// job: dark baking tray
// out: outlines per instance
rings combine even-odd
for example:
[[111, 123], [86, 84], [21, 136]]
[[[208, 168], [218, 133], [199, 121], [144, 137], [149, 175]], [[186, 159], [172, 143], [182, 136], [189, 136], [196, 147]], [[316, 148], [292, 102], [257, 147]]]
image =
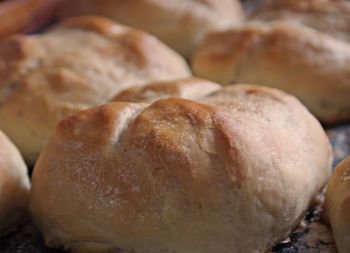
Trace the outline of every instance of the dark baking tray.
[[[320, 220], [321, 206], [316, 206], [308, 212], [303, 222], [304, 224], [287, 238], [285, 241], [278, 244], [273, 248], [271, 252], [276, 253], [336, 253], [336, 252], [330, 230], [327, 226], [319, 221]], [[28, 218], [27, 221], [22, 224], [17, 231], [0, 238], [0, 252], [5, 253], [59, 253], [64, 251], [49, 249], [44, 246], [43, 240], [39, 232]], [[350, 124], [331, 128], [330, 127], [327, 131], [333, 146], [335, 156], [335, 160], [334, 164], [336, 164], [348, 154], [350, 154]]]

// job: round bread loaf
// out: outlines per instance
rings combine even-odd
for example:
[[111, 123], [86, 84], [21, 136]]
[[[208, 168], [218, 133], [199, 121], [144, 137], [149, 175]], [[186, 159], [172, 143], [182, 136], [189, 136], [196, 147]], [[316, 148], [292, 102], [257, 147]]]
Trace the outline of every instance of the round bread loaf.
[[44, 34], [29, 36], [15, 35], [2, 40], [0, 46], [0, 127], [14, 142], [23, 154], [25, 159], [30, 162], [34, 162], [42, 148], [46, 143], [57, 122], [65, 116], [75, 111], [84, 109], [105, 103], [120, 91], [133, 85], [142, 85], [150, 81], [175, 79], [190, 76], [190, 71], [183, 58], [154, 38], [146, 33], [119, 25], [105, 18], [95, 17], [78, 17], [66, 21]]
[[239, 0], [172, 0], [168, 1], [160, 0], [76, 0], [74, 1], [66, 0], [58, 12], [58, 15], [62, 18], [84, 14], [93, 14], [105, 16], [134, 27], [140, 28], [153, 34], [170, 46], [185, 56], [189, 57], [197, 45], [207, 33], [216, 30], [225, 28], [243, 19], [244, 13]]
[[149, 83], [144, 86], [140, 87], [134, 87], [124, 90], [115, 96], [111, 101], [143, 102], [148, 103], [161, 99], [169, 97], [177, 97], [187, 99], [195, 99], [204, 96], [217, 90], [221, 87], [220, 85], [206, 80], [193, 77], [193, 78], [182, 79], [171, 81]]
[[27, 206], [30, 184], [26, 166], [18, 150], [6, 136], [0, 131], [0, 234], [7, 232], [13, 229], [22, 217]]
[[350, 184], [350, 155], [338, 165], [328, 184], [326, 195], [325, 204], [324, 211], [325, 209], [325, 217], [330, 224], [332, 228], [332, 230], [336, 244], [339, 253], [349, 253], [350, 251]]
[[350, 3], [346, 0], [274, 0], [265, 2], [267, 3], [261, 7], [250, 19], [265, 21], [286, 20], [300, 23], [331, 35], [335, 38], [348, 42], [350, 42]]
[[69, 116], [60, 122], [49, 143], [42, 152], [34, 169], [33, 182], [30, 198], [30, 210], [34, 221], [43, 234], [47, 245], [57, 247], [61, 246], [74, 252], [112, 252], [117, 251], [139, 253], [144, 252], [161, 253], [233, 253], [264, 252], [278, 241], [284, 239], [301, 220], [312, 200], [324, 185], [331, 173], [332, 153], [330, 143], [319, 123], [295, 98], [277, 90], [255, 86], [236, 85], [225, 87], [194, 101], [177, 98], [161, 99], [151, 104], [115, 102]]
[[288, 22], [262, 23], [257, 22], [237, 26], [224, 32], [220, 32], [210, 35], [195, 54], [192, 62], [193, 72], [200, 77], [225, 84], [234, 83], [253, 83], [278, 88], [293, 94], [321, 121], [327, 124], [333, 124], [350, 120], [350, 101], [349, 97], [350, 91], [350, 45], [341, 42], [307, 27]]

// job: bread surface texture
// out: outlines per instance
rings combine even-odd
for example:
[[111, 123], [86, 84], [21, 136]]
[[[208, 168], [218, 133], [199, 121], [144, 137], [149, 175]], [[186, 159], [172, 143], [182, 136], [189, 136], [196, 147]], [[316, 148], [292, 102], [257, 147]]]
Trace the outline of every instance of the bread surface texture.
[[62, 6], [58, 12], [58, 16], [63, 17], [85, 14], [93, 14], [105, 16], [125, 24], [145, 30], [156, 36], [183, 55], [189, 57], [197, 45], [203, 38], [209, 32], [226, 28], [233, 24], [242, 21], [244, 14], [240, 1], [236, 0], [173, 0], [169, 1], [159, 0], [77, 0], [73, 1], [66, 1]]
[[267, 22], [279, 20], [293, 21], [310, 27], [322, 32], [326, 33], [337, 39], [347, 42], [350, 42], [350, 2], [346, 0], [273, 0], [272, 1], [268, 1], [249, 19], [254, 20], [258, 20]]
[[195, 75], [224, 84], [237, 83], [250, 83], [268, 86], [284, 90], [294, 95], [323, 123], [332, 124], [350, 121], [350, 101], [349, 97], [350, 89], [350, 46], [346, 43], [334, 39], [311, 28], [289, 22], [275, 22], [271, 23], [251, 22], [233, 28], [223, 32], [211, 34], [199, 48], [192, 60], [192, 67]]
[[61, 246], [74, 252], [113, 252], [119, 249], [123, 252], [182, 253], [262, 253], [289, 234], [306, 212], [311, 201], [324, 185], [331, 172], [332, 153], [330, 143], [319, 123], [295, 98], [275, 89], [246, 85], [235, 85], [219, 89], [205, 96], [190, 100], [175, 98], [160, 99], [152, 103], [115, 102], [71, 115], [60, 122], [48, 145], [42, 152], [34, 169], [33, 185], [30, 197], [30, 211], [34, 221], [43, 233], [47, 245], [56, 247]]
[[176, 79], [190, 76], [190, 70], [182, 57], [152, 36], [141, 31], [123, 26], [105, 18], [90, 16], [67, 19], [57, 26], [42, 34], [28, 36], [24, 35], [16, 35], [5, 38], [0, 43], [0, 127], [17, 145], [27, 161], [33, 162], [48, 139], [58, 121], [70, 113], [105, 103], [123, 89], [135, 85], [142, 85], [147, 82]]
[[28, 175], [27, 174], [27, 168], [18, 150], [8, 138], [0, 130], [0, 234], [2, 234], [13, 230], [21, 219], [26, 211], [28, 201], [30, 184]]
[[345, 253], [350, 252], [350, 185], [350, 156], [349, 156], [337, 165], [336, 169], [329, 182], [327, 188], [325, 204], [325, 216], [331, 226], [337, 249], [339, 253]]

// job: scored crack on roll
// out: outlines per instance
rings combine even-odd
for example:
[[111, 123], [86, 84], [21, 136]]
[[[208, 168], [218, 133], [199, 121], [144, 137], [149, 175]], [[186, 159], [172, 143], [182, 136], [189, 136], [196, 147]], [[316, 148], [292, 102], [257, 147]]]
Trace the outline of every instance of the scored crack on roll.
[[349, 156], [338, 164], [333, 175], [330, 180], [327, 187], [324, 211], [324, 216], [325, 218], [331, 226], [337, 249], [338, 249], [339, 253], [346, 253], [350, 252], [350, 156]]
[[69, 19], [44, 33], [30, 36], [22, 35], [10, 36], [0, 41], [0, 127], [18, 147], [28, 162], [33, 163], [41, 150], [46, 143], [57, 122], [65, 116], [76, 111], [103, 104], [120, 91], [133, 85], [142, 85], [147, 82], [154, 81], [169, 80], [191, 76], [190, 70], [183, 58], [154, 37], [142, 31], [120, 25], [106, 18], [90, 16]]
[[295, 95], [322, 123], [331, 124], [350, 121], [350, 101], [349, 97], [350, 87], [350, 46], [346, 43], [339, 41], [308, 27], [289, 22], [272, 22], [268, 23], [252, 22], [236, 26], [226, 31], [210, 34], [194, 55], [192, 61], [192, 68], [195, 75], [225, 84], [236, 83], [252, 83], [281, 89]]
[[29, 194], [30, 184], [26, 166], [18, 150], [8, 138], [0, 130], [0, 235], [13, 230], [14, 230], [26, 212]]
[[154, 101], [170, 97], [177, 97], [192, 100], [207, 95], [220, 88], [220, 85], [206, 80], [193, 77], [194, 78], [180, 79], [171, 81], [159, 82], [148, 83], [142, 87], [133, 87], [122, 91], [114, 97], [113, 97], [111, 101], [141, 102], [146, 103], [154, 102]]
[[243, 8], [239, 0], [173, 0], [169, 1], [159, 0], [77, 0], [73, 1], [65, 0], [57, 12], [58, 18], [63, 18], [85, 14], [92, 14], [105, 16], [122, 23], [145, 30], [153, 34], [186, 57], [190, 57], [195, 48], [207, 33], [214, 31], [223, 29], [242, 20], [244, 16]]
[[60, 122], [50, 141], [41, 154], [33, 172], [33, 185], [30, 196], [30, 210], [33, 220], [43, 234], [47, 245], [54, 247], [63, 247], [74, 252], [108, 252], [119, 250], [124, 252], [185, 253], [230, 253], [265, 252], [276, 243], [285, 238], [303, 217], [311, 202], [324, 185], [331, 173], [332, 151], [329, 141], [319, 123], [295, 98], [275, 89], [248, 85], [225, 86], [195, 100], [167, 98], [148, 103], [115, 102], [71, 115]]

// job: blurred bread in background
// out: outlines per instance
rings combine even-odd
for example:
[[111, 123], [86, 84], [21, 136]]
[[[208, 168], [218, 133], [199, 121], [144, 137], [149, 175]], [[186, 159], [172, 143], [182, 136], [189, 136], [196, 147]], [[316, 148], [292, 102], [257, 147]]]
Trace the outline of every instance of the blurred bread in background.
[[44, 33], [30, 36], [20, 35], [9, 36], [0, 41], [0, 128], [14, 141], [28, 162], [34, 162], [40, 151], [47, 141], [57, 122], [65, 116], [75, 111], [99, 105], [106, 102], [123, 89], [127, 88], [133, 85], [142, 85], [151, 81], [171, 80], [190, 76], [190, 70], [182, 57], [152, 36], [144, 32], [117, 24], [106, 18], [89, 16], [74, 18], [67, 20]]
[[224, 84], [239, 83], [252, 83], [281, 89], [295, 95], [322, 123], [331, 124], [350, 121], [350, 46], [346, 43], [308, 27], [291, 22], [281, 22], [277, 21], [268, 23], [258, 22], [248, 22], [234, 27], [226, 31], [213, 33], [207, 37], [192, 58], [192, 68], [195, 75]]
[[0, 2], [0, 37], [16, 33], [22, 33], [35, 32], [42, 28], [47, 26], [53, 19], [55, 15], [55, 10], [62, 0], [8, 0]]
[[350, 42], [350, 2], [346, 0], [271, 0], [265, 2], [260, 9], [258, 9], [256, 13], [251, 16], [250, 19], [268, 22], [268, 21], [285, 20], [296, 22], [313, 28], [320, 31], [328, 34], [335, 38], [348, 42]]
[[241, 4], [239, 0], [144, 0], [73, 0], [75, 1], [66, 0], [59, 8], [57, 14], [59, 18], [64, 18], [84, 14], [92, 14], [105, 16], [125, 24], [142, 29], [154, 35], [186, 57], [189, 57], [203, 37], [209, 32], [226, 28], [240, 21], [244, 18], [244, 12]]

